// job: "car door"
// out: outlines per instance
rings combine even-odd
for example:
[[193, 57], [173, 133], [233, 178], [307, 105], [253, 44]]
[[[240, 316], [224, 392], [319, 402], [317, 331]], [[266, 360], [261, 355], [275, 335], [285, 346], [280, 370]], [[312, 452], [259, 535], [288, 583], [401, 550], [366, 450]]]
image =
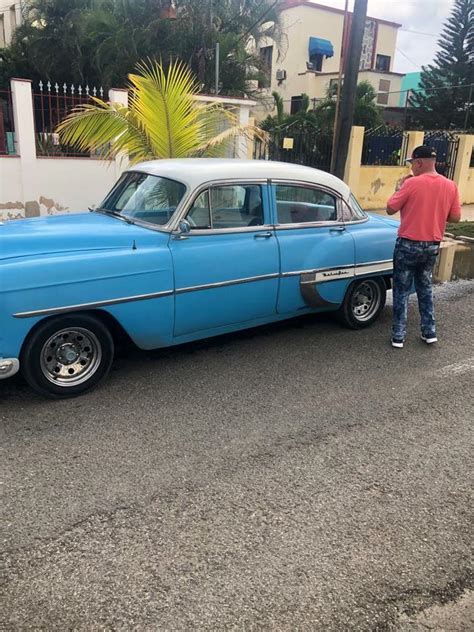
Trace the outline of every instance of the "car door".
[[274, 230], [270, 223], [270, 209], [268, 188], [264, 182], [213, 183], [197, 191], [184, 216], [190, 225], [190, 232], [185, 235], [172, 235], [170, 241], [175, 277], [175, 319], [174, 336], [179, 337], [209, 330], [232, 328], [237, 324], [267, 318], [275, 314], [279, 279], [279, 252]]
[[341, 201], [336, 192], [311, 184], [283, 181], [272, 181], [271, 193], [275, 215], [275, 228], [280, 250], [281, 264], [281, 280], [277, 306], [278, 313], [294, 312], [310, 307], [320, 309], [335, 309], [343, 300], [347, 288], [353, 276], [354, 268], [354, 240], [345, 229], [341, 213]]

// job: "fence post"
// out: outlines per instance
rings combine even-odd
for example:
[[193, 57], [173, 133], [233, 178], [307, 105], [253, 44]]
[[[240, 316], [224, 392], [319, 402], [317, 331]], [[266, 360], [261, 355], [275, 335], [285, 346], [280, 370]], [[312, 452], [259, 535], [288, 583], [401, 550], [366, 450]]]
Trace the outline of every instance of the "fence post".
[[36, 151], [32, 88], [30, 80], [12, 78], [10, 83], [12, 95], [16, 150], [20, 157], [22, 198], [25, 204], [25, 217], [40, 216], [40, 207], [36, 198], [34, 173], [36, 175]]
[[453, 180], [458, 187], [460, 196], [461, 203], [469, 201], [465, 199], [467, 195], [468, 180], [471, 156], [474, 145], [474, 135], [459, 135], [459, 144]]
[[[249, 140], [246, 135], [241, 135], [237, 140], [236, 156], [234, 157], [241, 159], [247, 159], [249, 152]], [[250, 105], [245, 105], [241, 103], [239, 106], [239, 118], [238, 125], [248, 125], [250, 117]]]
[[344, 177], [344, 181], [351, 189], [356, 196], [358, 192], [357, 188], [360, 178], [360, 172], [365, 128], [362, 126], [352, 126], [347, 157], [345, 166]]
[[[109, 101], [112, 103], [128, 106], [128, 89], [123, 89], [111, 88], [109, 91]], [[118, 178], [122, 172], [128, 168], [129, 164], [128, 156], [122, 153], [116, 155], [115, 160], [115, 167], [116, 177]]]
[[[407, 158], [411, 157], [413, 151], [417, 146], [423, 145], [424, 139], [424, 131], [408, 131], [407, 134], [408, 138], [407, 147]], [[405, 165], [400, 165], [403, 166]]]

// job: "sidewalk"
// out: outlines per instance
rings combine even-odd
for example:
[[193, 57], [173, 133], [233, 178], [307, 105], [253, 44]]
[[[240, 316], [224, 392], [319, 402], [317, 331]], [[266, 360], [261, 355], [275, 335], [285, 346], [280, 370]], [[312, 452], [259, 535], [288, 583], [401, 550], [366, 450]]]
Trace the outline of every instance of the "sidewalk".
[[[474, 204], [467, 205], [463, 205], [462, 208], [461, 221], [474, 221]], [[386, 213], [384, 209], [379, 210], [371, 211], [369, 212], [375, 212], [375, 213], [384, 215]], [[399, 219], [399, 213], [392, 216], [395, 219]]]

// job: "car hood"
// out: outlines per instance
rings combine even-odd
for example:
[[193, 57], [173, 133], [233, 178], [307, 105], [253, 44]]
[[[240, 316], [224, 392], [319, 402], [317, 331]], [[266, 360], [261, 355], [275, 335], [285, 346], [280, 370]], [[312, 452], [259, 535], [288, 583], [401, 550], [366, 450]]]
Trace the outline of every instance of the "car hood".
[[399, 220], [393, 219], [389, 217], [383, 216], [377, 213], [371, 212], [372, 213], [368, 213], [369, 217], [373, 220], [380, 223], [399, 229], [400, 224]]
[[153, 239], [154, 245], [159, 245], [161, 239], [165, 244], [169, 236], [165, 234], [128, 223], [116, 218], [97, 213], [80, 213], [68, 215], [20, 220], [10, 220], [0, 225], [0, 261], [17, 258], [48, 256], [46, 255], [135, 248]]

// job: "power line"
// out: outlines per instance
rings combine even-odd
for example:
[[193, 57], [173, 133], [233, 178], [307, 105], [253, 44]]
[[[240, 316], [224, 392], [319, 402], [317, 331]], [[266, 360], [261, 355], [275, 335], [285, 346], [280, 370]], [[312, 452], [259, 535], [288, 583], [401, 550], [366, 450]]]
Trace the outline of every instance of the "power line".
[[415, 62], [403, 52], [400, 48], [396, 47], [396, 50], [400, 53], [411, 63], [418, 68], [422, 67], [419, 64]]
[[410, 29], [402, 28], [398, 30], [405, 32], [417, 34], [435, 38], [439, 38], [441, 34], [428, 33]]

